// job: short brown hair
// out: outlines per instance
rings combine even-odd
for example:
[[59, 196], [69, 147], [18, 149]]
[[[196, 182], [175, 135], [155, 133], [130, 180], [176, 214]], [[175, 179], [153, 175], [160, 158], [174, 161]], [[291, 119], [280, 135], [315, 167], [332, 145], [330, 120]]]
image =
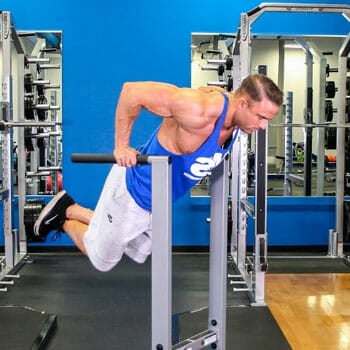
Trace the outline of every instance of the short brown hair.
[[246, 77], [242, 82], [239, 88], [234, 93], [241, 94], [246, 94], [254, 101], [261, 101], [265, 97], [267, 98], [278, 106], [281, 106], [283, 102], [283, 93], [275, 83], [271, 79], [264, 75], [260, 74], [253, 74]]

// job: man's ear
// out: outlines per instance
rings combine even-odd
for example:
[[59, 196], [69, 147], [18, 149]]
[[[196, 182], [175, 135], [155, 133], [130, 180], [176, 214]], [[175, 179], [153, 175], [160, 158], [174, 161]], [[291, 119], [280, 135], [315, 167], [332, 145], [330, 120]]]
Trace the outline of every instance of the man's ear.
[[243, 109], [248, 108], [249, 104], [246, 98], [242, 97], [240, 97], [238, 102], [238, 106]]

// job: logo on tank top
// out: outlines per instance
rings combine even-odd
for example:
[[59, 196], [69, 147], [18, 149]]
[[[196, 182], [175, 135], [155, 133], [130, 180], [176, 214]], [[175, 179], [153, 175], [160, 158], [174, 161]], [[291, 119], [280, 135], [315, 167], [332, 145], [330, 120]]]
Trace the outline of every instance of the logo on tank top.
[[183, 175], [192, 180], [197, 181], [201, 180], [204, 177], [211, 174], [211, 170], [217, 166], [222, 160], [223, 158], [223, 154], [219, 153], [215, 153], [213, 157], [200, 157], [196, 158], [195, 162], [190, 166], [190, 170], [191, 171], [183, 173], [185, 174]]

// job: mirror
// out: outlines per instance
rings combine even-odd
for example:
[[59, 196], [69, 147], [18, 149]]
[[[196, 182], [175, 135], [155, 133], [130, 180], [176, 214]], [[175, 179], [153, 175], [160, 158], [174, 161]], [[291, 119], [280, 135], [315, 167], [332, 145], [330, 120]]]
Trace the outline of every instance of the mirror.
[[[251, 48], [251, 61], [252, 73], [258, 73], [266, 74], [282, 87], [285, 94], [285, 103], [284, 107], [268, 128], [268, 196], [305, 196], [305, 181], [311, 181], [311, 196], [335, 195], [336, 188], [335, 128], [312, 128], [311, 143], [311, 165], [311, 173], [305, 173], [305, 141], [306, 129], [301, 127], [289, 128], [288, 134], [285, 127], [276, 125], [286, 122], [287, 116], [292, 123], [304, 123], [305, 117], [307, 89], [307, 77], [312, 77], [312, 123], [336, 122], [338, 105], [337, 90], [339, 78], [337, 70], [339, 50], [345, 40], [345, 36], [300, 36], [296, 37], [276, 35], [252, 35]], [[234, 44], [234, 35], [229, 35], [213, 33], [193, 33], [191, 49], [191, 86], [195, 88], [216, 83], [230, 91], [232, 71], [225, 66], [223, 71], [220, 67], [221, 62], [231, 56]], [[208, 184], [206, 178], [192, 190], [191, 196], [208, 195]], [[248, 159], [250, 174], [249, 179], [253, 180], [254, 166], [254, 134], [250, 138], [251, 145]], [[287, 163], [292, 167], [286, 169], [286, 154], [292, 156], [292, 161]], [[249, 194], [253, 194], [253, 181], [248, 181], [251, 187]], [[350, 173], [350, 162], [348, 162], [346, 172]], [[345, 120], [349, 121], [349, 106]], [[292, 102], [288, 103], [287, 96], [291, 96]], [[350, 139], [348, 128], [346, 140]], [[346, 157], [350, 158], [348, 149]], [[349, 88], [348, 95], [350, 95], [350, 81]]]
[[[24, 118], [26, 122], [37, 122], [38, 126], [24, 127], [24, 135], [20, 135], [16, 127], [14, 131], [14, 140], [17, 145], [24, 142], [26, 157], [25, 171], [26, 189], [26, 194], [56, 194], [62, 187], [62, 70], [62, 32], [58, 31], [17, 31], [19, 40], [24, 50]], [[18, 170], [16, 159], [17, 147], [14, 151], [14, 168]], [[21, 101], [14, 101], [15, 107]], [[24, 137], [23, 141], [18, 138]]]
[[[214, 33], [210, 34], [204, 33], [193, 33], [191, 40], [191, 87], [196, 88], [213, 85], [214, 86], [219, 86], [229, 91], [232, 91], [232, 76], [231, 72], [232, 64], [230, 60], [232, 56], [232, 50], [235, 36], [231, 34], [224, 34]], [[191, 195], [196, 197], [203, 196], [209, 196], [209, 176], [206, 176], [195, 186], [191, 190]]]

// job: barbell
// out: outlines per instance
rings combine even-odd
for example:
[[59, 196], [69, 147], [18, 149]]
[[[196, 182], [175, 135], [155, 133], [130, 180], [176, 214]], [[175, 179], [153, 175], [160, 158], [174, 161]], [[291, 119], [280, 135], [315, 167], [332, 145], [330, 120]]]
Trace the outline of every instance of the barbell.
[[327, 123], [271, 123], [270, 122], [269, 127], [282, 127], [301, 128], [350, 128], [350, 123], [348, 124]]

